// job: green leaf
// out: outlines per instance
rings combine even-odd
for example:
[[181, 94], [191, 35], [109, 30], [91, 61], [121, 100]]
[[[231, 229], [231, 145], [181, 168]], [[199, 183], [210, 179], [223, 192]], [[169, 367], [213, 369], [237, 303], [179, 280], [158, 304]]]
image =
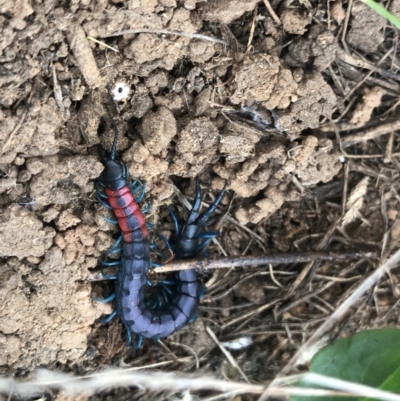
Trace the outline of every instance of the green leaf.
[[394, 15], [387, 10], [381, 5], [372, 0], [360, 0], [362, 1], [367, 5], [372, 8], [375, 12], [379, 14], [385, 18], [397, 28], [400, 29], [400, 20]]
[[[348, 338], [341, 339], [332, 344], [321, 349], [314, 357], [311, 362], [310, 371], [328, 376], [366, 385], [385, 390], [397, 392], [400, 391], [400, 330], [396, 329], [380, 329], [360, 332], [353, 336]], [[362, 397], [358, 398], [350, 397], [303, 397], [293, 396], [290, 401], [353, 401], [358, 400], [367, 401]], [[298, 385], [304, 387], [315, 387], [301, 381]]]

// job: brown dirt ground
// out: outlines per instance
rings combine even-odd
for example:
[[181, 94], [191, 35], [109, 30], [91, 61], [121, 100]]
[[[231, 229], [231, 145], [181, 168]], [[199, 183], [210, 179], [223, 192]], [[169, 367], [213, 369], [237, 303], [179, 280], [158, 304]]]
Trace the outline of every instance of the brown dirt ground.
[[[198, 355], [201, 364], [197, 372], [238, 380], [238, 372], [226, 368], [226, 361], [204, 329], [208, 324], [223, 342], [249, 334], [254, 344], [233, 354], [249, 381], [266, 382], [282, 368], [305, 339], [366, 274], [377, 266], [377, 261], [315, 263], [289, 296], [286, 292], [306, 265], [275, 266], [273, 275], [268, 267], [217, 271], [204, 277], [207, 293], [200, 306], [199, 319], [160, 344], [146, 341], [141, 351], [124, 346], [124, 333], [118, 321], [102, 326], [95, 319], [112, 311], [112, 305], [93, 302], [92, 297], [112, 292], [109, 282], [95, 281], [99, 256], [111, 246], [117, 230], [101, 217], [108, 215], [95, 199], [94, 182], [102, 170], [95, 144], [110, 150], [113, 132], [102, 103], [108, 103], [120, 132], [118, 151], [133, 177], [140, 177], [147, 187], [146, 200], [153, 204], [148, 219], [167, 235], [172, 228], [164, 206], [171, 203], [183, 218], [184, 211], [173, 191], [176, 184], [191, 200], [194, 178], [199, 175], [209, 203], [224, 184], [234, 197], [227, 218], [220, 224], [220, 248], [211, 245], [211, 255], [254, 255], [294, 251], [372, 249], [385, 257], [399, 245], [400, 229], [398, 181], [400, 168], [398, 132], [389, 128], [365, 141], [362, 131], [396, 121], [400, 91], [397, 52], [398, 32], [358, 0], [349, 11], [347, 1], [317, 1], [294, 2], [270, 1], [281, 23], [272, 18], [262, 2], [255, 0], [101, 0], [54, 1], [0, 0], [0, 299], [0, 374], [21, 374], [39, 366], [84, 373], [106, 366], [143, 366], [177, 357]], [[375, 289], [346, 322], [347, 333], [365, 327], [379, 327], [398, 324], [398, 280], [395, 275]], [[165, 397], [121, 390], [91, 397], [96, 399], [161, 399]], [[191, 362], [171, 364], [166, 370], [195, 372], [195, 358]], [[118, 113], [112, 103], [109, 91], [122, 94]], [[258, 307], [275, 299], [281, 302], [258, 313]], [[393, 12], [400, 16], [400, 1], [389, 2]], [[88, 39], [88, 35], [118, 50], [118, 53]], [[221, 212], [226, 211], [230, 196], [226, 195]], [[331, 336], [344, 335], [339, 326]], [[167, 31], [184, 32], [184, 37]]]

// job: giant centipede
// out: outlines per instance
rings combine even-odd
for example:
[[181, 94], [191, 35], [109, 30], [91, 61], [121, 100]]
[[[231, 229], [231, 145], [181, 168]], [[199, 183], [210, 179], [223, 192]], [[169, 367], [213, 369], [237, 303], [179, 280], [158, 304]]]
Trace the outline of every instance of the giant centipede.
[[[102, 301], [115, 299], [116, 309], [105, 321], [109, 321], [116, 315], [120, 318], [127, 330], [128, 342], [131, 342], [131, 333], [135, 333], [138, 337], [137, 347], [141, 345], [143, 338], [147, 338], [155, 340], [169, 336], [186, 325], [195, 315], [203, 287], [198, 273], [194, 270], [186, 270], [177, 272], [172, 282], [174, 289], [170, 291], [166, 302], [161, 306], [155, 307], [145, 296], [145, 288], [148, 281], [147, 276], [151, 265], [150, 260], [150, 251], [149, 230], [142, 212], [128, 182], [128, 169], [121, 161], [116, 158], [116, 150], [118, 138], [118, 131], [112, 119], [114, 130], [114, 139], [110, 154], [106, 156], [104, 151], [101, 152], [101, 160], [105, 168], [97, 181], [104, 190], [98, 190], [99, 199], [102, 204], [113, 210], [121, 233], [121, 258], [116, 276], [108, 278], [116, 280], [115, 294]], [[176, 259], [187, 259], [197, 257], [219, 233], [201, 232], [223, 197], [225, 190], [225, 186], [213, 202], [203, 213], [199, 214], [202, 198], [200, 184], [196, 178], [196, 192], [192, 208], [185, 224], [180, 229], [176, 215], [170, 210], [174, 226], [176, 241], [172, 248]]]

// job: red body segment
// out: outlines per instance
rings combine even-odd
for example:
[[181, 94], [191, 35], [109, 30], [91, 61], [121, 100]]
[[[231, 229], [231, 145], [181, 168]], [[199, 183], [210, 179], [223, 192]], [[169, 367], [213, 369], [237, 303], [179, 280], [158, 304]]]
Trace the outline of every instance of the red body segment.
[[[132, 194], [129, 189], [129, 187], [124, 187], [117, 191], [113, 191], [108, 189], [106, 189], [106, 193], [109, 198], [109, 202], [113, 209], [121, 209], [126, 207], [133, 202], [135, 202], [135, 200]], [[121, 193], [117, 192], [121, 191]]]
[[132, 232], [139, 229], [145, 239], [148, 237], [148, 229], [143, 215], [135, 200], [135, 199], [128, 186], [126, 186], [118, 190], [105, 189], [106, 194], [108, 197], [109, 202], [113, 209], [118, 221], [119, 226], [122, 232], [123, 238], [125, 242], [134, 242], [134, 236]]
[[139, 208], [138, 204], [135, 202], [133, 202], [126, 207], [121, 209], [114, 209], [114, 212], [117, 218], [122, 218], [134, 214]]

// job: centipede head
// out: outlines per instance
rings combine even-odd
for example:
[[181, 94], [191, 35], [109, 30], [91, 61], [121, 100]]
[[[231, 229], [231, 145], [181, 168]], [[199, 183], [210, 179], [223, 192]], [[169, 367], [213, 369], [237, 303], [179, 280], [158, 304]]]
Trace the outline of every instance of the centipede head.
[[126, 166], [120, 161], [116, 157], [116, 150], [118, 139], [118, 130], [114, 120], [107, 106], [105, 104], [104, 106], [111, 121], [114, 131], [114, 138], [110, 154], [108, 156], [105, 154], [104, 149], [100, 148], [100, 157], [102, 162], [105, 167], [103, 171], [100, 176], [100, 180], [104, 186], [112, 190], [117, 190], [127, 185], [128, 177], [128, 172]]
[[126, 167], [118, 160], [107, 158], [101, 160], [105, 167], [103, 171], [100, 176], [101, 183], [107, 188], [113, 190], [117, 190], [127, 185], [127, 180], [128, 180]]

